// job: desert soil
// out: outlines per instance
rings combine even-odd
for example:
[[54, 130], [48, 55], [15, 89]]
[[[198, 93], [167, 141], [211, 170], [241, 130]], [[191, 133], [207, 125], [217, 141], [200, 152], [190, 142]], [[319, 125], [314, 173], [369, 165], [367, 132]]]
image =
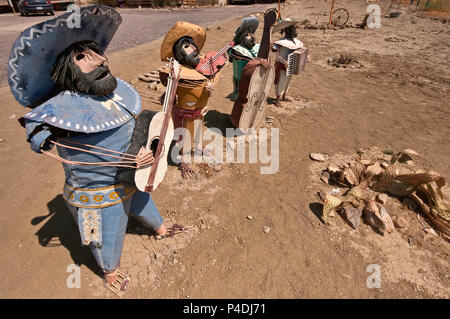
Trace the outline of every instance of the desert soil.
[[[329, 187], [320, 181], [320, 171], [308, 156], [312, 152], [325, 153], [331, 158], [352, 157], [358, 150], [375, 146], [392, 150], [412, 149], [421, 155], [419, 165], [440, 172], [448, 181], [450, 170], [449, 152], [450, 124], [449, 94], [450, 84], [450, 24], [424, 17], [403, 7], [401, 16], [394, 19], [382, 18], [381, 29], [298, 30], [298, 36], [311, 51], [312, 59], [302, 74], [293, 79], [290, 92], [294, 100], [279, 110], [269, 103], [266, 116], [274, 118], [271, 127], [279, 128], [279, 171], [274, 174], [262, 175], [259, 169], [267, 164], [224, 164], [218, 172], [195, 166], [200, 171], [197, 179], [182, 180], [176, 167], [170, 166], [163, 184], [151, 195], [168, 225], [175, 223], [192, 226], [191, 231], [168, 240], [156, 241], [136, 221], [130, 221], [120, 267], [132, 275], [132, 283], [124, 298], [448, 298], [450, 291], [449, 265], [450, 259], [449, 243], [441, 237], [425, 238], [424, 229], [414, 212], [401, 205], [394, 197], [386, 207], [391, 215], [402, 215], [409, 223], [408, 228], [382, 236], [363, 223], [355, 231], [337, 216], [326, 226], [319, 217], [320, 201], [315, 193]], [[0, 130], [0, 180], [1, 273], [0, 298], [117, 298], [104, 288], [89, 249], [81, 246], [76, 226], [65, 205], [61, 193], [65, 177], [59, 163], [32, 152], [17, 121], [26, 111], [17, 104], [6, 86], [0, 92], [3, 107]], [[132, 83], [142, 91], [148, 90], [137, 76], [161, 67], [159, 60], [160, 39], [109, 56], [112, 71], [115, 75]], [[232, 91], [232, 68], [229, 64], [222, 72], [219, 83], [209, 103], [210, 112], [206, 115], [204, 129], [230, 127], [229, 117], [233, 104], [227, 97]], [[320, 24], [328, 20], [330, 1], [287, 2], [282, 8], [282, 16]], [[221, 48], [231, 40], [241, 18], [209, 27], [204, 53]], [[367, 1], [341, 0], [338, 6], [348, 8], [352, 25], [361, 22], [367, 6]], [[337, 68], [329, 65], [326, 60], [349, 53], [362, 64], [362, 68]], [[66, 284], [69, 264], [81, 264], [81, 288], [69, 289]], [[366, 282], [368, 277], [367, 266], [378, 264], [381, 270], [381, 289], [368, 289]], [[145, 99], [143, 107], [155, 110], [161, 107]], [[268, 234], [262, 230], [264, 226], [271, 228]], [[422, 214], [421, 221], [429, 228]]]

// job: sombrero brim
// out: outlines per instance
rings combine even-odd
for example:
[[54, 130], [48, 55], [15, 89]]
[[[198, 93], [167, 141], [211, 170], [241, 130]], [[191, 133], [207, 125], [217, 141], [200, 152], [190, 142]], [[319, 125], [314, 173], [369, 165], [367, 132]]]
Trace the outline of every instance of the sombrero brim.
[[298, 24], [301, 21], [296, 20], [290, 21], [287, 20], [280, 22], [273, 27], [272, 29], [272, 33], [275, 33], [280, 31], [285, 28], [290, 27], [290, 26]]
[[204, 27], [187, 22], [182, 21], [178, 21], [167, 33], [162, 43], [160, 52], [161, 56], [161, 61], [167, 61], [167, 59], [173, 57], [173, 53], [172, 49], [174, 45], [181, 37], [185, 36], [189, 36], [193, 38], [193, 40], [197, 46], [199, 51], [203, 48], [206, 38], [206, 31]]
[[241, 25], [238, 28], [235, 32], [235, 36], [233, 40], [235, 43], [241, 37], [244, 32], [246, 32], [255, 33], [259, 25], [259, 19], [253, 16], [249, 16], [251, 17], [244, 18]]
[[49, 98], [57, 85], [51, 80], [50, 71], [59, 54], [72, 44], [81, 41], [95, 41], [104, 53], [122, 21], [120, 14], [112, 8], [104, 5], [93, 5], [80, 8], [79, 25], [77, 25], [77, 19], [72, 16], [73, 12], [68, 12], [56, 18], [37, 24], [23, 31], [12, 47], [10, 58], [8, 64], [8, 81], [13, 95], [20, 104], [27, 107], [33, 107]]

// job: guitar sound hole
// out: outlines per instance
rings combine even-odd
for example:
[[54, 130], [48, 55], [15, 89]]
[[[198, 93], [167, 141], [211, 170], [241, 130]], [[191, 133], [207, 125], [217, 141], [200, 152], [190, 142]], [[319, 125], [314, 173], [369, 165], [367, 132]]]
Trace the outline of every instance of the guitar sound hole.
[[[159, 136], [158, 137], [154, 137], [152, 140], [150, 148], [152, 151], [155, 157], [156, 157], [156, 154], [159, 141], [160, 141]], [[165, 150], [165, 146], [166, 145], [162, 144], [159, 158], [162, 158], [164, 156]]]
[[159, 142], [159, 138], [154, 138], [152, 141], [150, 148], [152, 150], [153, 154], [156, 154], [157, 148]]

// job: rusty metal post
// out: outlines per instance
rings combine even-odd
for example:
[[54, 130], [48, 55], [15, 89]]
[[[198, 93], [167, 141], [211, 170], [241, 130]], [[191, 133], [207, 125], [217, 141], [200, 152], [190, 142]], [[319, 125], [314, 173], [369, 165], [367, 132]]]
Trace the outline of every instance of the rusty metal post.
[[332, 14], [334, 6], [335, 0], [332, 0], [332, 3], [330, 12], [329, 21], [328, 25], [331, 25], [332, 18]]

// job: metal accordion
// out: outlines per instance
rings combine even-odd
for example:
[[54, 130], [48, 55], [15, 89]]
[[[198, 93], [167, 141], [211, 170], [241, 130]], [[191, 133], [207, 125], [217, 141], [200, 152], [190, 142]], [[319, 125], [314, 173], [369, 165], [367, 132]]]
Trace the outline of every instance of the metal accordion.
[[298, 75], [300, 72], [304, 70], [307, 62], [307, 58], [310, 51], [306, 48], [301, 48], [289, 54], [287, 58], [288, 66], [286, 70], [286, 76], [294, 75]]

